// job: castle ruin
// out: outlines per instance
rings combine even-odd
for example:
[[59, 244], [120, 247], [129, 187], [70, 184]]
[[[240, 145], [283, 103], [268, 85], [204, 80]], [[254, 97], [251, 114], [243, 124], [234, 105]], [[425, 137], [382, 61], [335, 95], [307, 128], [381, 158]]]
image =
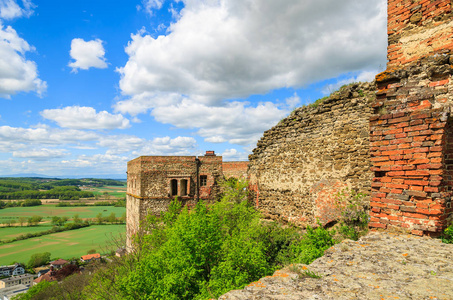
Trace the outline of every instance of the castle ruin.
[[198, 200], [211, 201], [217, 199], [220, 193], [219, 180], [232, 177], [238, 178], [245, 177], [248, 162], [223, 162], [222, 157], [215, 155], [214, 151], [206, 151], [206, 155], [197, 157], [193, 156], [142, 156], [128, 162], [127, 171], [127, 230], [128, 244], [130, 245], [129, 238], [139, 230], [140, 223], [144, 220], [148, 214], [159, 214], [166, 211], [171, 201], [176, 197], [185, 205], [190, 207], [195, 205]]
[[[370, 226], [374, 228], [401, 227], [416, 235], [438, 235], [452, 221], [453, 213], [451, 196], [453, 183], [453, 119], [452, 115], [453, 93], [453, 0], [388, 0], [388, 59], [387, 70], [377, 75], [374, 83], [357, 83], [344, 87], [319, 103], [297, 109], [264, 134], [249, 157], [248, 176], [256, 205], [267, 218], [284, 220], [300, 225], [314, 224], [319, 219], [324, 226], [335, 221], [340, 214], [336, 201], [336, 194], [345, 189], [353, 189], [370, 195]], [[163, 211], [176, 194], [190, 206], [196, 196], [209, 198], [219, 192], [214, 181], [225, 172], [243, 174], [246, 163], [226, 166], [219, 157], [208, 155], [197, 159], [201, 164], [198, 170], [196, 157], [140, 157], [128, 163], [128, 236], [137, 230], [140, 221], [148, 211]], [[207, 176], [205, 188], [201, 188], [200, 175]]]

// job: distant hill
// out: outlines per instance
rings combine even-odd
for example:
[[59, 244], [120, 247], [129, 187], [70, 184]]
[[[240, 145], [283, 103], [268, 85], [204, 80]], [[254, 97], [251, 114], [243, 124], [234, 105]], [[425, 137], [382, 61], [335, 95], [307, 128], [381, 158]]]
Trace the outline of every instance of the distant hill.
[[105, 179], [111, 179], [123, 181], [127, 179], [127, 176], [122, 174], [100, 175], [84, 175], [62, 176], [50, 176], [42, 174], [32, 173], [22, 173], [22, 174], [0, 175], [0, 178], [5, 177], [23, 177], [44, 178], [49, 178], [70, 179], [81, 179], [86, 178]]

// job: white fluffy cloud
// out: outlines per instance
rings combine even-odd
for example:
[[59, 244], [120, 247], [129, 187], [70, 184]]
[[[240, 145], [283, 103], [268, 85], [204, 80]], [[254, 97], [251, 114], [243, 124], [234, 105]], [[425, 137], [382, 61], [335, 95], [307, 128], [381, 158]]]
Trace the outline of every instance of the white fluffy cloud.
[[386, 20], [385, 1], [366, 0], [360, 1], [352, 0], [338, 1], [328, 0], [286, 1], [250, 0], [186, 1], [179, 20], [170, 26], [168, 35], [155, 38], [148, 35], [132, 34], [132, 40], [126, 48], [129, 60], [125, 66], [117, 70], [121, 73], [120, 87], [125, 95], [134, 96], [149, 92], [164, 92], [188, 95], [194, 100], [208, 104], [217, 103], [221, 100], [265, 93], [273, 89], [290, 86], [297, 87], [322, 79], [336, 76], [343, 72], [360, 70], [372, 66], [376, 67], [385, 60], [386, 35], [385, 28]]
[[[11, 157], [6, 160], [0, 160], [0, 175], [6, 175], [14, 173], [20, 173], [65, 174], [81, 175], [94, 174], [119, 174], [126, 171], [126, 162], [138, 156], [145, 155], [194, 155], [199, 152], [195, 138], [179, 136], [174, 138], [166, 136], [148, 140], [131, 135], [114, 135], [102, 134], [91, 131], [68, 129], [57, 129], [42, 125], [33, 128], [25, 128], [5, 126], [0, 126], [0, 152], [4, 153], [10, 153]], [[79, 149], [83, 149], [85, 154], [79, 155]]]
[[79, 38], [72, 39], [71, 45], [70, 56], [74, 61], [69, 63], [69, 65], [72, 69], [73, 72], [77, 72], [79, 70], [77, 69], [88, 70], [90, 67], [103, 69], [108, 67], [105, 57], [105, 51], [103, 45], [103, 41], [99, 39], [89, 41], [85, 41]]
[[66, 144], [98, 140], [99, 135], [95, 133], [78, 130], [69, 130], [53, 129], [46, 126], [39, 126], [35, 128], [25, 128], [5, 126], [0, 126], [0, 143], [12, 143], [32, 145], [49, 145]]
[[232, 102], [225, 106], [214, 107], [188, 100], [183, 100], [180, 104], [176, 105], [158, 107], [154, 109], [152, 113], [156, 120], [163, 123], [170, 123], [178, 127], [185, 128], [200, 128], [197, 132], [209, 142], [221, 142], [228, 141], [233, 144], [247, 145], [256, 142], [264, 131], [275, 125], [279, 120], [289, 113], [289, 109], [283, 109], [275, 104], [270, 102], [266, 102], [253, 107], [247, 107], [245, 102]]
[[33, 13], [34, 4], [29, 0], [22, 0], [23, 7], [22, 7], [14, 0], [0, 0], [0, 18], [7, 20], [9, 20], [23, 16], [28, 17]]
[[[186, 5], [168, 29], [168, 35], [155, 38], [142, 32], [131, 36], [131, 40], [126, 48], [129, 59], [125, 66], [117, 69], [120, 74], [120, 88], [124, 98], [116, 103], [115, 111], [134, 115], [150, 111], [157, 121], [185, 128], [199, 128], [198, 133], [210, 142], [253, 143], [267, 129], [289, 112], [289, 106], [293, 107], [299, 101], [298, 97], [287, 99], [287, 106], [283, 107], [270, 103], [255, 105], [238, 102], [251, 95], [263, 94], [276, 89], [291, 87], [298, 88], [317, 81], [338, 76], [343, 73], [375, 70], [386, 62], [386, 0], [347, 0], [343, 1], [325, 0], [287, 0], [283, 1], [251, 0], [181, 0]], [[151, 8], [161, 8], [162, 1], [151, 1]]]
[[93, 107], [68, 106], [62, 109], [47, 109], [41, 112], [41, 116], [45, 118], [56, 122], [59, 126], [64, 128], [79, 129], [124, 129], [130, 127], [130, 122], [120, 114], [111, 114], [106, 111], [97, 112]]
[[70, 154], [66, 151], [68, 150], [60, 149], [54, 149], [40, 148], [42, 149], [38, 149], [19, 151], [15, 151], [12, 153], [13, 157], [20, 158], [26, 158], [34, 160], [47, 160], [57, 158], [61, 158], [66, 156]]
[[0, 21], [0, 97], [8, 98], [15, 93], [23, 91], [25, 92], [34, 91], [39, 95], [46, 91], [47, 86], [46, 82], [38, 78], [38, 75], [36, 63], [25, 58], [25, 53], [34, 50], [24, 39], [20, 38], [15, 30], [10, 26], [4, 27]]

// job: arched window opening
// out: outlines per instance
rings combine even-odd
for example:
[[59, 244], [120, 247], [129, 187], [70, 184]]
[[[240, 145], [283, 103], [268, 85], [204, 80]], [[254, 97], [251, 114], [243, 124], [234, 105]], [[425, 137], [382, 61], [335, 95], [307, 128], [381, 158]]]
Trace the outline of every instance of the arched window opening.
[[176, 179], [172, 179], [170, 182], [171, 197], [172, 196], [177, 196], [178, 194], [178, 181]]
[[187, 182], [189, 182], [185, 179], [182, 179], [180, 182], [180, 196], [186, 196], [187, 194]]

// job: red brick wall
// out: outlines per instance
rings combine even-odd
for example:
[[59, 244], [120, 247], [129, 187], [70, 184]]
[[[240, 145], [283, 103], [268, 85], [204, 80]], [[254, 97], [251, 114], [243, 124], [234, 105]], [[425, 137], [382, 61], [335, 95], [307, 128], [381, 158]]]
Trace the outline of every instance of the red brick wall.
[[227, 179], [231, 177], [238, 178], [246, 179], [247, 177], [247, 171], [249, 162], [247, 161], [232, 161], [228, 162], [223, 162], [223, 173], [225, 178]]
[[452, 99], [452, 67], [449, 63], [449, 54], [425, 58], [412, 65], [393, 71], [389, 70], [377, 76], [378, 91], [376, 101], [372, 104], [375, 113], [370, 119], [370, 132], [372, 171], [376, 172], [372, 183], [371, 216], [371, 227], [385, 228], [392, 226], [407, 228], [415, 235], [438, 234], [445, 228], [452, 213], [450, 195], [451, 197], [452, 154], [453, 136], [449, 118], [450, 112], [449, 105]]
[[388, 52], [388, 68], [392, 68], [412, 62], [435, 53], [451, 50], [453, 49], [453, 41], [452, 0], [388, 0], [388, 35], [389, 39]]

